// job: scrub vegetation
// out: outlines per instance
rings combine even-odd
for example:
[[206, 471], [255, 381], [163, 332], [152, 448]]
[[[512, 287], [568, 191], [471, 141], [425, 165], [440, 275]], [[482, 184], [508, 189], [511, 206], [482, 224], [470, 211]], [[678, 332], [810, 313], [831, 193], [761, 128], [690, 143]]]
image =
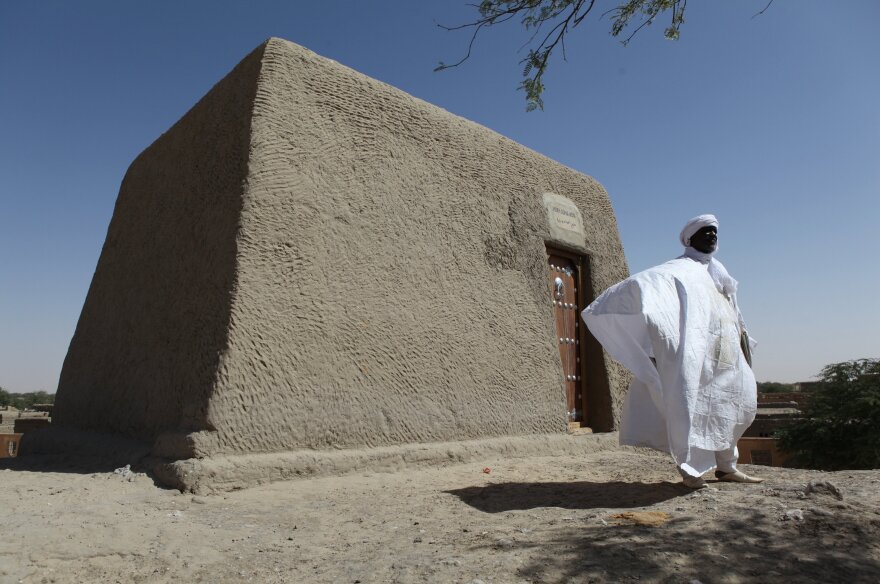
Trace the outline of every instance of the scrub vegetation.
[[11, 393], [0, 387], [0, 407], [7, 406], [11, 406], [19, 410], [27, 409], [32, 407], [36, 404], [49, 404], [54, 403], [55, 395], [43, 391], [33, 392], [21, 394]]
[[790, 393], [798, 391], [795, 385], [793, 384], [774, 382], [757, 382], [757, 391], [760, 393]]
[[782, 448], [794, 454], [796, 463], [805, 467], [827, 470], [880, 468], [880, 359], [860, 359], [827, 365], [820, 374], [820, 381], [812, 392], [811, 399], [805, 409], [804, 418], [781, 430], [777, 434]]

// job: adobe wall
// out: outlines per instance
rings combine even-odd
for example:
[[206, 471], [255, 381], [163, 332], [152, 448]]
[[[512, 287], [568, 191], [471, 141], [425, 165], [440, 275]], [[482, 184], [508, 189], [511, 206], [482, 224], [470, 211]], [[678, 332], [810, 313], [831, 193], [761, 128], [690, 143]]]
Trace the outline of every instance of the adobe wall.
[[[491, 131], [285, 41], [272, 38], [244, 61], [193, 109], [135, 161], [125, 178], [104, 249], [59, 384], [56, 417], [62, 426], [117, 432], [155, 442], [152, 454], [166, 459], [455, 441], [502, 436], [565, 433], [566, 427], [564, 392], [548, 287], [547, 242], [590, 255], [592, 296], [628, 275], [613, 212], [605, 190], [593, 179], [554, 162]], [[593, 414], [608, 430], [615, 424], [628, 377], [596, 347], [590, 375], [602, 387]], [[551, 230], [542, 195], [548, 191], [568, 198], [580, 209], [584, 230], [581, 244], [558, 240]]]
[[564, 194], [583, 209], [597, 285], [626, 275], [613, 214], [604, 190], [594, 181], [494, 133], [285, 41], [271, 40], [267, 46], [254, 110], [251, 160], [241, 224], [237, 294], [232, 307], [229, 350], [223, 355], [216, 394], [210, 405], [209, 424], [218, 431], [202, 434], [197, 448], [205, 452], [246, 452], [309, 448], [369, 446], [565, 431], [558, 359], [547, 293], [545, 242], [552, 238], [540, 195], [547, 191]]
[[797, 403], [799, 409], [804, 409], [808, 404], [813, 395], [811, 392], [800, 392], [774, 393], [758, 393], [758, 404], [771, 404], [785, 402], [793, 402]]

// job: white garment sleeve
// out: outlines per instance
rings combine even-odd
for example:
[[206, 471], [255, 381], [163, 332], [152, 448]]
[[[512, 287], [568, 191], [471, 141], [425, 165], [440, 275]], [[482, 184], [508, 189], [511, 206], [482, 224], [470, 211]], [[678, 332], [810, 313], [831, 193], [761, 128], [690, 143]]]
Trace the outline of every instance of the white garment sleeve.
[[654, 355], [650, 338], [647, 333], [646, 319], [642, 307], [642, 297], [639, 283], [629, 278], [608, 289], [582, 312], [582, 318], [591, 332], [613, 359], [619, 362], [646, 386], [660, 390], [660, 380], [657, 370], [651, 359]]

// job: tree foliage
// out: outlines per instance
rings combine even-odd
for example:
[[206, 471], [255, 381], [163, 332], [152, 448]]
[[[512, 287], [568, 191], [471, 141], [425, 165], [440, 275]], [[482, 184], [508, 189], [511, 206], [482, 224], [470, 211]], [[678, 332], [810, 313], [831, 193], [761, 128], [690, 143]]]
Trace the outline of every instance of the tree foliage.
[[757, 391], [760, 393], [789, 393], [796, 391], [795, 385], [791, 384], [775, 382], [757, 382]]
[[880, 359], [861, 359], [825, 366], [820, 375], [820, 382], [812, 394], [812, 398], [805, 410], [805, 418], [777, 432], [781, 448], [794, 454], [796, 463], [807, 467], [827, 470], [880, 468]]
[[[523, 79], [519, 88], [525, 91], [528, 111], [543, 107], [542, 95], [545, 89], [543, 78], [552, 54], [559, 46], [565, 59], [565, 37], [592, 13], [598, 4], [597, 0], [483, 0], [474, 5], [480, 17], [471, 22], [457, 26], [440, 26], [447, 30], [473, 29], [466, 55], [456, 63], [448, 64], [441, 62], [435, 71], [456, 67], [469, 58], [478, 34], [484, 29], [517, 19], [526, 30], [532, 32], [527, 55], [520, 63], [524, 66]], [[664, 36], [671, 40], [678, 40], [684, 19], [688, 0], [619, 0], [619, 4], [598, 16], [610, 16], [610, 34], [614, 37], [620, 37], [623, 45], [627, 45], [638, 32], [656, 22], [665, 21]], [[766, 10], [773, 0], [769, 0], [767, 5], [759, 14]]]
[[11, 406], [19, 410], [30, 408], [37, 404], [47, 404], [54, 403], [55, 395], [42, 391], [19, 394], [11, 393], [0, 387], [0, 407], [7, 406]]

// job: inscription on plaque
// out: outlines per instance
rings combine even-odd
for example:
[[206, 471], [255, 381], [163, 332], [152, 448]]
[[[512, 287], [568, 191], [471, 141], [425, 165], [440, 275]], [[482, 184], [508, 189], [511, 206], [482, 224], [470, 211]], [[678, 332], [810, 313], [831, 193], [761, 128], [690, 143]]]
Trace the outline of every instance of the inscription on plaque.
[[565, 205], [555, 203], [550, 205], [551, 218], [555, 223], [560, 228], [579, 233], [581, 232], [580, 219], [579, 214], [576, 208]]
[[585, 243], [583, 222], [578, 208], [573, 201], [561, 195], [547, 192], [543, 194], [543, 201], [546, 214], [547, 225], [549, 229], [550, 240], [577, 248], [583, 248]]

